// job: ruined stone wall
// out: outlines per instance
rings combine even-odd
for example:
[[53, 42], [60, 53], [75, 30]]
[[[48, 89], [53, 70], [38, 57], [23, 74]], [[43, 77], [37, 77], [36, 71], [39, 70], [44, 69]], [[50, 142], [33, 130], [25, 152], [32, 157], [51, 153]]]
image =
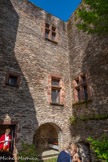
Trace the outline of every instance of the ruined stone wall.
[[[69, 74], [69, 65], [67, 37], [66, 32], [66, 24], [61, 20], [49, 14], [43, 10], [35, 6], [29, 2], [25, 0], [4, 0], [0, 2], [0, 88], [0, 114], [1, 114], [0, 118], [1, 122], [8, 123], [17, 122], [17, 146], [19, 147], [21, 142], [23, 141], [26, 143], [32, 143], [34, 134], [36, 130], [43, 124], [48, 123], [53, 123], [59, 127], [62, 133], [60, 141], [60, 148], [62, 149], [70, 141], [69, 118], [71, 111], [71, 96]], [[49, 89], [49, 85], [51, 81], [48, 79], [51, 74], [56, 75], [61, 77], [64, 94], [64, 105], [51, 105], [49, 101]], [[44, 39], [43, 36], [43, 28], [46, 21], [55, 25], [58, 30], [58, 44]], [[9, 71], [20, 74], [21, 79], [19, 87], [13, 87], [5, 84], [5, 79], [8, 72]]]
[[[80, 121], [76, 122], [70, 126], [72, 139], [74, 141], [83, 141], [84, 143], [88, 143], [87, 139], [90, 135], [91, 136], [95, 138], [101, 137], [100, 136], [105, 133], [108, 134], [108, 128], [107, 130], [108, 122], [108, 78], [108, 40], [108, 36], [101, 36], [99, 37], [95, 35], [88, 35], [77, 29], [75, 25], [79, 20], [76, 19], [75, 13], [74, 12], [69, 20], [68, 20], [67, 24], [68, 44], [69, 46], [70, 64], [71, 84], [72, 88], [72, 103], [74, 103], [74, 92], [73, 81], [80, 75], [84, 73], [87, 74], [88, 78], [88, 85], [90, 92], [90, 98], [89, 98], [91, 101], [87, 103], [77, 104], [73, 104], [72, 109], [73, 118], [74, 117], [78, 117], [76, 118]], [[84, 121], [85, 116], [86, 120]], [[103, 114], [103, 119], [102, 117]]]

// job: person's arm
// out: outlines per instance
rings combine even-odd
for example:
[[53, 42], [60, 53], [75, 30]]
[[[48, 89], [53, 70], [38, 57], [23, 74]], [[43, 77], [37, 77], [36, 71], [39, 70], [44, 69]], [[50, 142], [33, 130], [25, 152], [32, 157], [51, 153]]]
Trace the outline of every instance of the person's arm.
[[4, 143], [6, 141], [0, 141], [0, 143]]

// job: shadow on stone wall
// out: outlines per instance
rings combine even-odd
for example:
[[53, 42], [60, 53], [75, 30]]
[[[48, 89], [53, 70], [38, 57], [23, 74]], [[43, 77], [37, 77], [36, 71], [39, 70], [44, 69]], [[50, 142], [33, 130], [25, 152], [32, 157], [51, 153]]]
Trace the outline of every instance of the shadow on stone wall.
[[[36, 112], [33, 99], [26, 79], [15, 55], [16, 55], [15, 50], [15, 46], [18, 29], [19, 21], [19, 17], [13, 5], [14, 3], [15, 6], [15, 0], [12, 4], [10, 0], [4, 0], [0, 1], [0, 83], [0, 112], [0, 120], [1, 124], [4, 120], [8, 123], [11, 119], [12, 122], [18, 122], [18, 126], [17, 139], [17, 143], [19, 149], [21, 143], [23, 142], [31, 144], [33, 140], [34, 133], [36, 129], [38, 126], [38, 122], [36, 118]], [[5, 85], [5, 78], [8, 71], [11, 71], [20, 74], [21, 78], [19, 87], [15, 87], [7, 85]], [[0, 129], [2, 129], [1, 125]]]
[[87, 47], [85, 51], [85, 58], [84, 56], [82, 67], [83, 71], [87, 71], [87, 73], [89, 77], [89, 83], [92, 89], [91, 90], [91, 96], [93, 105], [92, 108], [95, 114], [108, 114], [108, 36], [99, 36], [101, 37], [95, 36], [90, 37], [92, 38], [88, 43]]
[[[82, 49], [83, 56], [82, 54], [82, 57], [83, 59], [81, 63], [80, 68], [78, 67], [79, 72], [83, 72], [87, 73], [88, 77], [88, 86], [90, 86], [90, 91], [92, 102], [91, 104], [86, 107], [83, 105], [78, 109], [76, 109], [76, 116], [80, 111], [83, 112], [85, 112], [85, 109], [88, 109], [89, 114], [85, 113], [82, 115], [101, 115], [103, 114], [106, 115], [108, 114], [108, 68], [108, 41], [107, 36], [102, 36], [98, 37], [96, 36], [92, 36], [88, 41], [86, 49], [83, 49], [86, 47], [81, 46], [81, 48], [78, 54], [80, 55]], [[88, 142], [90, 142], [86, 139], [91, 136], [94, 138], [97, 138], [101, 136], [105, 133], [106, 135], [108, 132], [107, 126], [108, 122], [108, 119], [98, 120], [89, 120], [89, 119], [84, 121], [78, 120], [80, 121], [73, 123], [75, 124], [70, 125], [70, 130], [72, 138], [79, 142], [81, 141], [84, 145]], [[81, 44], [82, 46], [83, 38], [80, 32], [79, 36], [79, 40], [82, 41]], [[75, 57], [73, 54], [72, 57]], [[75, 111], [75, 108], [72, 110]], [[78, 57], [77, 55], [76, 58]]]

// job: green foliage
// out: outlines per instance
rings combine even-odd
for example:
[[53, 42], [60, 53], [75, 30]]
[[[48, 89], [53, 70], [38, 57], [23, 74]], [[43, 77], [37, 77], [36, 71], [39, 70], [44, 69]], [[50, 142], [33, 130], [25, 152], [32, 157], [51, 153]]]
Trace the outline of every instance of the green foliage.
[[76, 24], [77, 27], [84, 32], [88, 32], [88, 34], [97, 34], [99, 35], [104, 34], [108, 34], [108, 0], [83, 0], [82, 7], [77, 10], [77, 16], [80, 18], [81, 22]]
[[95, 140], [91, 137], [88, 138], [88, 139], [90, 142], [91, 147], [94, 151], [96, 154], [97, 159], [106, 160], [105, 162], [107, 162], [108, 160], [108, 137], [105, 135], [102, 136], [102, 137], [97, 140]]
[[70, 119], [70, 123], [73, 124], [78, 121], [78, 118], [75, 116], [71, 116]]
[[[22, 148], [19, 152], [18, 156], [19, 160], [19, 162], [25, 162], [23, 161], [31, 162], [35, 162], [33, 161], [38, 162], [38, 160], [31, 160], [33, 159], [37, 159], [35, 147], [33, 144], [31, 145], [26, 144], [22, 143]], [[29, 158], [29, 160], [26, 160], [26, 158]], [[24, 159], [25, 159], [25, 160], [24, 161]]]

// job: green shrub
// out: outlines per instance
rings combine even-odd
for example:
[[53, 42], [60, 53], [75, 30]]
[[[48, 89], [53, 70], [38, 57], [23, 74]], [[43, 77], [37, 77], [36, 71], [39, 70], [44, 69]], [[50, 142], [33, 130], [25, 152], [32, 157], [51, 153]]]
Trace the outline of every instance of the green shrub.
[[[31, 144], [33, 145], [30, 145], [22, 143], [22, 147], [18, 154], [18, 156], [19, 162], [26, 162], [24, 161], [31, 162], [38, 162], [36, 152], [35, 145]], [[33, 160], [34, 159], [36, 160]]]
[[96, 156], [98, 160], [103, 160], [100, 162], [108, 162], [108, 137], [105, 135], [102, 136], [102, 137], [97, 140], [95, 140], [91, 137], [88, 138], [88, 139], [90, 142], [91, 147], [96, 154]]

